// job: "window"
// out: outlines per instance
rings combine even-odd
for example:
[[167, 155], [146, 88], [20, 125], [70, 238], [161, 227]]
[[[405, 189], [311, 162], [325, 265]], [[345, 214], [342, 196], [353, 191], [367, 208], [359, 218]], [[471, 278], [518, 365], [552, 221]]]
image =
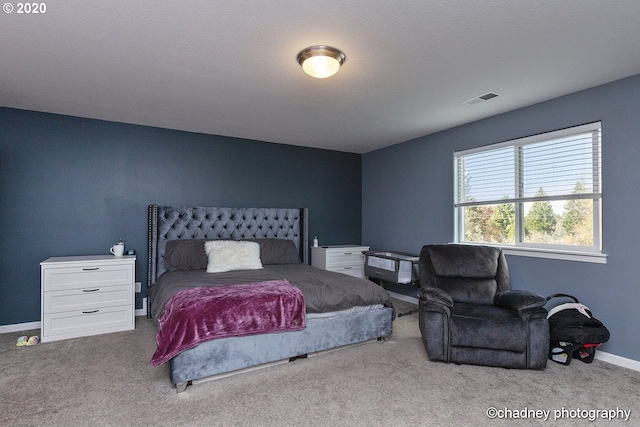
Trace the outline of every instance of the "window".
[[454, 153], [455, 193], [454, 201], [456, 242], [490, 244], [513, 249], [539, 253], [579, 253], [601, 254], [601, 135], [600, 122], [585, 125]]

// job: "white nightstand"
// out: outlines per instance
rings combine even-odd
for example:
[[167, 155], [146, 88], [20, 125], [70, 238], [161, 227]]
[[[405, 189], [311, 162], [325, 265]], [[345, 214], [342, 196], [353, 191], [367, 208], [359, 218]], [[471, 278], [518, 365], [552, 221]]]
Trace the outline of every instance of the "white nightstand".
[[41, 342], [51, 341], [134, 329], [134, 313], [135, 305], [134, 292], [135, 270], [135, 256], [94, 255], [90, 256], [52, 257], [40, 263], [41, 269]]
[[335, 245], [331, 246], [327, 246], [311, 247], [312, 266], [328, 270], [346, 274], [361, 278], [366, 278], [364, 272], [365, 255], [361, 252], [369, 250], [370, 246], [342, 245]]

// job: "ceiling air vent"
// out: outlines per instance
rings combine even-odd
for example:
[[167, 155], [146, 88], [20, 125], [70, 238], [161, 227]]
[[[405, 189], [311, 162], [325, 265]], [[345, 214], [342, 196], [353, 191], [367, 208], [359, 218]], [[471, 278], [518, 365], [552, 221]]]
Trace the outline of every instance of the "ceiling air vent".
[[490, 100], [495, 98], [499, 96], [500, 95], [494, 92], [488, 92], [488, 93], [478, 96], [472, 98], [464, 101], [460, 103], [472, 106], [482, 102]]

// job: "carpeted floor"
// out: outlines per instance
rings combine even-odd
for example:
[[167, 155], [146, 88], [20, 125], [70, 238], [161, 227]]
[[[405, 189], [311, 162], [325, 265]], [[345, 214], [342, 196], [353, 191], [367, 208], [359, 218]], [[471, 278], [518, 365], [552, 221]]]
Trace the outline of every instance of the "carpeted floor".
[[[27, 347], [14, 347], [17, 336], [40, 333], [36, 331], [0, 335], [0, 425], [5, 426], [329, 426], [497, 426], [504, 425], [631, 426], [640, 425], [640, 373], [596, 360], [591, 365], [575, 361], [567, 367], [550, 362], [544, 371], [528, 371], [437, 363], [428, 360], [420, 338], [416, 314], [397, 318], [390, 339], [229, 378], [188, 387], [185, 393], [177, 394], [169, 383], [167, 367], [154, 368], [148, 363], [155, 348], [153, 321], [137, 317], [134, 331], [67, 340]], [[609, 410], [620, 419], [604, 420], [597, 410]], [[497, 410], [497, 418], [490, 418], [491, 407]], [[622, 411], [631, 411], [628, 421]], [[587, 418], [599, 416], [595, 422]]]

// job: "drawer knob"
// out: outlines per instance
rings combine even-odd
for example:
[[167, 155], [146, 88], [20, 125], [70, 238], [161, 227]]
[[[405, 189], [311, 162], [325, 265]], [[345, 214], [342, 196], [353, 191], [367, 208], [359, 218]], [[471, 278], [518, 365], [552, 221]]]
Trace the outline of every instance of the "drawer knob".
[[95, 289], [83, 289], [82, 293], [83, 292], [96, 292], [100, 290], [101, 289], [97, 288]]
[[99, 270], [99, 267], [95, 267], [91, 268], [83, 268], [83, 271], [92, 271]]
[[97, 308], [96, 310], [88, 311], [84, 311], [81, 313], [86, 314], [91, 314], [99, 312], [99, 311]]

